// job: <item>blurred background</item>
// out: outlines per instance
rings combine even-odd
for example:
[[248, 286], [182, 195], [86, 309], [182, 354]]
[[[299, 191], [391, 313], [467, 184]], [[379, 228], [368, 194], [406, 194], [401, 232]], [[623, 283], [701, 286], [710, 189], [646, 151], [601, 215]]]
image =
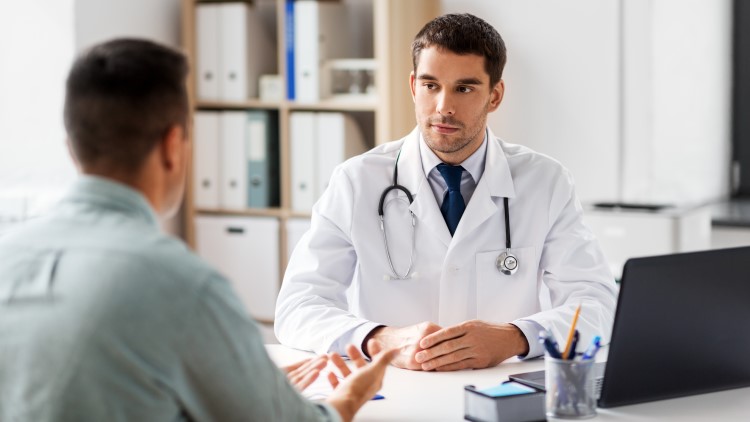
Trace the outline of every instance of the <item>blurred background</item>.
[[[76, 54], [94, 44], [120, 35], [149, 38], [186, 51], [195, 71], [189, 81], [196, 120], [196, 157], [183, 213], [164, 226], [241, 284], [253, 271], [265, 286], [251, 285], [239, 288], [267, 292], [261, 303], [250, 304], [261, 321], [271, 322], [273, 302], [290, 251], [309, 223], [309, 208], [321, 191], [304, 196], [296, 181], [307, 173], [296, 157], [306, 148], [298, 130], [325, 118], [345, 135], [339, 145], [320, 147], [337, 153], [334, 165], [358, 151], [405, 135], [414, 123], [407, 82], [411, 63], [409, 44], [421, 25], [439, 13], [470, 12], [492, 23], [504, 37], [508, 50], [505, 99], [488, 123], [497, 136], [552, 156], [572, 171], [588, 223], [599, 238], [617, 277], [628, 257], [750, 244], [750, 136], [750, 101], [750, 5], [742, 0], [344, 0], [311, 5], [309, 0], [265, 0], [242, 2], [175, 0], [0, 0], [0, 234], [45, 213], [77, 175], [66, 150], [62, 114], [65, 76]], [[253, 192], [232, 198], [222, 183], [232, 165], [224, 158], [231, 145], [210, 129], [240, 112], [261, 118], [268, 148], [270, 195], [258, 202]], [[320, 90], [308, 96], [307, 86], [291, 68], [304, 66], [302, 55], [311, 50], [303, 45], [308, 17], [322, 44], [329, 37], [353, 39], [347, 54], [318, 58]], [[238, 55], [249, 58], [240, 64], [247, 85], [222, 97], [204, 77], [214, 62]], [[346, 19], [333, 26], [327, 9], [345, 13]], [[325, 188], [327, 170], [321, 169], [316, 183]], [[268, 39], [248, 36], [259, 25]], [[254, 64], [271, 64], [258, 75], [252, 73]], [[238, 176], [252, 188], [254, 181], [243, 173]], [[296, 77], [297, 97], [289, 90]]]

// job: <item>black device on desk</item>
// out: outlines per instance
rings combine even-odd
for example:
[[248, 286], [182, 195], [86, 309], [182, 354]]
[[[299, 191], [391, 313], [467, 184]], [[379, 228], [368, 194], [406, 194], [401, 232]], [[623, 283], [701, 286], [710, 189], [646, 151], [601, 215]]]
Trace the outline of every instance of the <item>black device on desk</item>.
[[[744, 247], [632, 259], [628, 260], [624, 267], [611, 341], [598, 406], [605, 408], [750, 386], [750, 267], [750, 247]], [[543, 370], [531, 373], [510, 375], [511, 380], [543, 388], [544, 380]]]

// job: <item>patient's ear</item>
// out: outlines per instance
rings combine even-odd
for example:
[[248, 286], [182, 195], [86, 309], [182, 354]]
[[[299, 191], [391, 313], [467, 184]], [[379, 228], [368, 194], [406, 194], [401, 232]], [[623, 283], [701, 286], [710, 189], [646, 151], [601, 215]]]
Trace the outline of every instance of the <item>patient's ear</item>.
[[169, 172], [181, 172], [186, 163], [186, 153], [187, 143], [184, 138], [184, 131], [181, 125], [175, 123], [167, 132], [160, 144], [161, 158], [161, 162], [164, 169]]

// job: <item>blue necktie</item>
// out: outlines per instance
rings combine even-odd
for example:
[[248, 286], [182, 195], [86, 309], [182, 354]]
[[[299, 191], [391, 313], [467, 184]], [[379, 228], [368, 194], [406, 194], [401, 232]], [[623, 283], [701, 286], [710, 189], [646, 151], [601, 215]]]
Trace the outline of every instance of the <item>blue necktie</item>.
[[465, 210], [465, 203], [460, 190], [461, 177], [464, 170], [462, 166], [452, 166], [442, 163], [436, 167], [444, 179], [448, 187], [446, 194], [441, 207], [441, 211], [452, 237]]

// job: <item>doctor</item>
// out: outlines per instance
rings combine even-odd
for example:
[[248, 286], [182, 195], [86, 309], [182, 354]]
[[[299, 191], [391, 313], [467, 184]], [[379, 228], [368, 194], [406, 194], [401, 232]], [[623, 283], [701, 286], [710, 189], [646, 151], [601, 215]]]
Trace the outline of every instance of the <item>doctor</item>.
[[483, 20], [469, 14], [453, 14], [435, 18], [418, 33], [412, 45], [413, 69], [409, 80], [416, 111], [417, 127], [403, 139], [388, 143], [345, 162], [335, 170], [328, 188], [313, 208], [312, 225], [292, 255], [277, 302], [275, 333], [282, 344], [319, 353], [344, 351], [346, 343], [362, 344], [365, 355], [393, 346], [402, 351], [392, 364], [407, 369], [444, 371], [493, 366], [512, 356], [535, 357], [544, 353], [536, 338], [541, 328], [549, 328], [558, 339], [564, 339], [576, 307], [583, 304], [578, 324], [583, 345], [595, 335], [610, 335], [617, 290], [601, 250], [584, 220], [571, 175], [559, 162], [524, 147], [497, 139], [486, 126], [487, 115], [498, 108], [505, 92], [502, 71], [507, 57], [504, 42], [495, 29]]

